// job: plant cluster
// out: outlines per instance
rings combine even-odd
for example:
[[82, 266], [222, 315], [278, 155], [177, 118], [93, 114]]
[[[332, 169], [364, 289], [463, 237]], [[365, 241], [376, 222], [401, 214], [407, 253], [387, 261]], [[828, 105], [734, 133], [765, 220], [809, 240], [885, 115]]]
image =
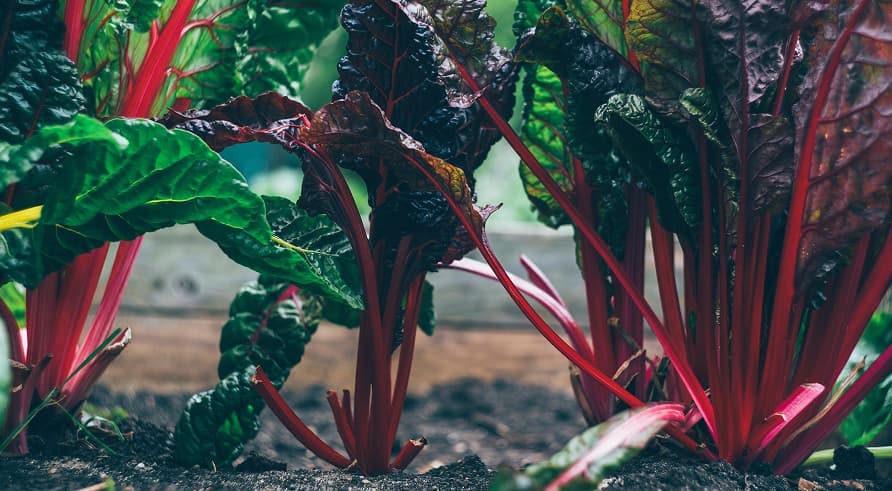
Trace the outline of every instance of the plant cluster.
[[[742, 468], [764, 461], [781, 474], [793, 469], [892, 371], [892, 348], [874, 341], [875, 359], [860, 376], [845, 377], [846, 364], [892, 280], [890, 200], [892, 133], [889, 0], [813, 1], [519, 0], [513, 53], [496, 45], [485, 0], [362, 0], [307, 5], [251, 2], [64, 2], [61, 28], [54, 2], [17, 2], [4, 13], [0, 89], [0, 282], [25, 285], [24, 325], [7, 290], [0, 308], [14, 363], [12, 400], [3, 432], [9, 435], [50, 399], [67, 410], [76, 408], [131, 334], [111, 328], [143, 234], [178, 223], [192, 223], [234, 260], [262, 274], [237, 294], [222, 332], [218, 387], [193, 397], [176, 428], [177, 457], [184, 464], [230, 463], [259, 428], [257, 415], [267, 405], [304, 446], [335, 466], [373, 475], [407, 467], [426, 442], [410, 439], [392, 456], [411, 371], [416, 333], [434, 331], [432, 292], [425, 275], [439, 268], [460, 269], [499, 281], [532, 324], [578, 369], [571, 379], [585, 417], [595, 427], [550, 461], [500, 485], [561, 487], [596, 476], [661, 430], [705, 458], [723, 458]], [[573, 226], [588, 310], [589, 339], [543, 271], [523, 258], [529, 282], [507, 273], [487, 241], [483, 223], [495, 208], [476, 206], [473, 174], [501, 136], [519, 153], [525, 192], [545, 224]], [[326, 394], [345, 452], [319, 439], [278, 394], [322, 318], [358, 329], [355, 386]], [[278, 145], [294, 156], [305, 175], [299, 201], [255, 194], [218, 152], [249, 141]], [[349, 38], [330, 103], [314, 111], [293, 98], [313, 49], [332, 28], [338, 13]], [[648, 237], [656, 269], [661, 317], [643, 295]], [[366, 224], [347, 185], [345, 171], [355, 172], [366, 186], [371, 211]], [[87, 322], [109, 244], [119, 243], [97, 314]], [[521, 71], [525, 111], [519, 134], [508, 124]], [[642, 347], [646, 325], [656, 334], [665, 355], [650, 360]], [[568, 343], [533, 309], [528, 298], [545, 305], [565, 331]], [[461, 258], [476, 247], [487, 263]], [[13, 450], [27, 452], [23, 433]], [[887, 411], [866, 433], [889, 420]]]

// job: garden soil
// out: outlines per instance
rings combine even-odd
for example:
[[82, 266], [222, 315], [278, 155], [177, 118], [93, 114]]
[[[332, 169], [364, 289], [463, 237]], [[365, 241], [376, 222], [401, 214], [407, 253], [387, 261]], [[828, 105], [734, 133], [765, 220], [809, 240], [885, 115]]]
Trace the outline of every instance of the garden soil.
[[[69, 425], [50, 429], [36, 421], [30, 437], [31, 455], [0, 458], [0, 490], [87, 489], [149, 489], [466, 490], [486, 489], [498, 469], [516, 469], [549, 457], [585, 426], [567, 386], [567, 363], [530, 330], [480, 331], [441, 329], [433, 338], [419, 338], [415, 370], [400, 429], [399, 442], [423, 436], [430, 442], [407, 471], [371, 478], [335, 470], [310, 454], [265, 410], [260, 433], [233, 467], [220, 465], [216, 469], [184, 468], [173, 463], [170, 432], [192, 392], [214, 386], [218, 321], [148, 319], [143, 315], [132, 322], [151, 325], [135, 331], [134, 342], [112, 367], [89, 401], [98, 408], [123, 408], [129, 416], [119, 424], [123, 442], [112, 432], [94, 431], [118, 456], [97, 447]], [[892, 489], [889, 481], [853, 480], [858, 471], [838, 474], [825, 469], [787, 477], [775, 477], [765, 473], [742, 474], [725, 463], [703, 463], [663, 442], [649, 449], [602, 484], [602, 489]], [[339, 442], [324, 395], [329, 383], [338, 388], [349, 385], [354, 333], [326, 326], [312, 341], [308, 355], [286, 384], [285, 399], [325, 441]]]

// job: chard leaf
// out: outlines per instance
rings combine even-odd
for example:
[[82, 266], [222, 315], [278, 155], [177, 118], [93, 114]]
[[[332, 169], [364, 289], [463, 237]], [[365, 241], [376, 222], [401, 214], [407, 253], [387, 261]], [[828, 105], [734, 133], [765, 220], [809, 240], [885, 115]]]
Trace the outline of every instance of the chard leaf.
[[[362, 309], [362, 295], [355, 289], [359, 284], [357, 267], [348, 239], [334, 221], [339, 215], [332, 211], [329, 218], [324, 216], [313, 217], [294, 203], [282, 198], [263, 197], [267, 208], [266, 219], [277, 237], [303, 250], [298, 250], [255, 238], [243, 233], [234, 233], [214, 223], [204, 223], [198, 228], [206, 235], [215, 240], [228, 255], [236, 261], [263, 272], [288, 280], [329, 300], [326, 309], [336, 322], [351, 326], [356, 309]], [[183, 113], [172, 111], [161, 120], [164, 125], [188, 131], [195, 134], [216, 150], [240, 143], [255, 141], [277, 144], [300, 157], [311, 175], [314, 160], [301, 149], [303, 127], [313, 113], [300, 103], [270, 91], [254, 99], [242, 96], [208, 110], [194, 110]], [[313, 179], [305, 177], [304, 184]]]
[[703, 44], [709, 59], [711, 85], [718, 97], [734, 141], [738, 149], [744, 149], [746, 142], [743, 132], [749, 131], [748, 118], [749, 106], [762, 98], [768, 88], [777, 81], [783, 66], [783, 45], [788, 34], [787, 27], [786, 7], [784, 3], [771, 0], [703, 0], [701, 16], [703, 23], [707, 27], [707, 37]]
[[767, 114], [752, 114], [748, 136], [750, 181], [751, 185], [750, 203], [754, 213], [763, 213], [769, 211], [776, 211], [787, 206], [792, 188], [793, 176], [794, 128], [791, 120], [785, 116], [774, 117]]
[[197, 225], [201, 232], [216, 242], [231, 259], [250, 268], [287, 280], [310, 292], [323, 296], [331, 302], [344, 303], [351, 309], [361, 309], [363, 305], [362, 294], [356, 289], [360, 283], [358, 270], [350, 243], [346, 235], [331, 219], [324, 215], [311, 216], [288, 199], [264, 195], [266, 218], [272, 230], [273, 235], [298, 248], [290, 248], [265, 240], [259, 240], [244, 231], [234, 231], [214, 221], [203, 222]]
[[348, 3], [342, 14], [342, 23], [348, 34], [347, 54], [339, 63], [339, 78], [333, 86], [333, 99], [343, 98], [351, 91], [364, 91], [381, 108], [389, 121], [423, 144], [428, 153], [448, 161], [465, 171], [472, 185], [472, 172], [482, 163], [490, 147], [500, 136], [478, 105], [472, 105], [479, 95], [468, 92], [447, 54], [448, 49], [467, 64], [477, 82], [487, 89], [488, 96], [503, 116], [509, 116], [513, 106], [515, 71], [504, 51], [493, 43], [490, 35], [477, 37], [475, 33], [483, 33], [494, 22], [482, 9], [485, 2], [474, 0], [451, 2], [432, 0], [412, 4], [396, 0], [378, 2], [367, 0]]
[[667, 229], [677, 232], [689, 231], [700, 223], [699, 192], [700, 186], [695, 161], [682, 136], [678, 135], [660, 119], [656, 112], [650, 109], [640, 96], [621, 94], [611, 97], [609, 101], [598, 109], [594, 119], [605, 127], [613, 140], [626, 156], [631, 164], [645, 177], [655, 198], [661, 221]]
[[231, 303], [229, 320], [223, 325], [220, 344], [221, 357], [218, 367], [220, 381], [214, 389], [197, 394], [190, 399], [175, 428], [174, 437], [174, 454], [178, 463], [185, 466], [198, 465], [206, 466], [228, 464], [240, 455], [244, 445], [255, 436], [260, 427], [259, 416], [265, 405], [250, 383], [256, 365], [262, 366], [276, 388], [281, 388], [291, 371], [301, 360], [305, 347], [315, 332], [320, 319], [321, 305], [318, 299], [302, 295], [292, 285], [270, 277], [263, 277], [244, 285]]
[[[522, 135], [530, 140], [541, 139], [555, 152], [562, 152], [543, 156], [540, 161], [556, 181], [572, 193], [574, 174], [572, 160], [576, 155], [586, 173], [586, 180], [598, 190], [599, 232], [603, 233], [612, 249], [621, 257], [625, 238], [625, 202], [623, 186], [629, 179], [622, 160], [603, 129], [594, 124], [594, 110], [614, 94], [640, 92], [639, 80], [635, 74], [625, 67], [617, 55], [569, 18], [560, 7], [551, 7], [539, 18], [536, 29], [520, 40], [517, 56], [520, 60], [540, 64], [556, 76], [538, 81], [540, 73], [538, 69], [532, 82], [529, 77], [525, 83], [533, 87], [533, 93], [525, 92], [528, 115], [525, 120]], [[524, 178], [528, 196], [549, 224], [556, 226], [567, 221], [562, 211], [540, 182], [521, 164], [521, 174]], [[565, 50], [564, 46], [575, 46], [574, 50]], [[546, 101], [537, 105], [540, 96]], [[561, 99], [566, 92], [566, 103]], [[530, 93], [534, 98], [530, 106]], [[536, 119], [541, 113], [543, 121]], [[554, 102], [547, 102], [550, 96]]]
[[[723, 204], [725, 208], [725, 215], [730, 233], [736, 234], [735, 218], [738, 211], [739, 183], [738, 162], [733, 143], [727, 130], [719, 108], [710, 91], [705, 88], [692, 88], [684, 90], [679, 102], [705, 136], [714, 155], [718, 155], [721, 165], [716, 166], [719, 170], [720, 181], [723, 187], [725, 199]], [[762, 165], [770, 165], [773, 163], [765, 161]]]
[[[338, 2], [320, 2], [316, 5], [290, 5], [262, 0], [164, 1], [109, 2], [102, 0], [84, 1], [83, 11], [73, 13], [72, 18], [83, 19], [79, 25], [69, 26], [77, 42], [77, 59], [80, 72], [90, 74], [86, 81], [93, 91], [95, 112], [103, 116], [119, 115], [141, 117], [161, 115], [178, 99], [196, 106], [203, 106], [222, 101], [234, 94], [256, 94], [271, 89], [294, 93], [317, 46], [336, 25]], [[78, 8], [73, 2], [65, 8]]]
[[4, 302], [10, 310], [20, 328], [25, 325], [25, 289], [21, 285], [11, 282], [0, 286], [0, 301]]
[[78, 74], [72, 62], [60, 51], [32, 52], [12, 69], [0, 85], [0, 140], [12, 143], [20, 143], [31, 135], [38, 128], [45, 125], [63, 124], [71, 120], [75, 114], [85, 111], [86, 104]]
[[630, 14], [627, 20], [625, 35], [629, 48], [635, 52], [638, 58], [647, 96], [663, 114], [678, 112], [677, 102], [684, 89], [699, 86], [697, 41], [693, 27], [696, 21], [690, 1], [681, 0], [640, 0], [632, 3]]
[[[21, 143], [42, 125], [66, 123], [77, 113], [86, 109], [79, 76], [74, 65], [58, 48], [62, 28], [56, 16], [56, 1], [17, 1], [6, 3], [6, 7], [0, 17], [0, 95], [0, 141], [11, 143]], [[9, 183], [0, 181], [0, 188]]]
[[[288, 204], [270, 211], [268, 223], [266, 202], [249, 190], [241, 174], [195, 136], [182, 130], [168, 130], [159, 124], [144, 120], [113, 120], [105, 125], [80, 115], [71, 125], [45, 127], [20, 147], [18, 153], [40, 157], [45, 150], [64, 143], [67, 151], [61, 162], [61, 175], [45, 203], [37, 226], [31, 229], [16, 229], [5, 232], [0, 247], [7, 253], [0, 256], [0, 265], [11, 278], [30, 287], [48, 273], [59, 269], [80, 253], [86, 252], [108, 241], [130, 240], [144, 233], [179, 223], [193, 223], [235, 259], [262, 272], [271, 272], [318, 293], [358, 309], [362, 304], [361, 297], [352, 289], [351, 260], [339, 230], [322, 218], [306, 220]], [[300, 240], [313, 241], [313, 246], [294, 241]], [[273, 237], [273, 228], [285, 237]]]
[[0, 79], [5, 79], [14, 66], [21, 62], [26, 60], [35, 53], [57, 49], [60, 45], [62, 28], [56, 12], [58, 2], [50, 0], [27, 1], [17, 0], [3, 3], [6, 8], [0, 14], [0, 37], [3, 41], [0, 45]]
[[892, 66], [887, 62], [892, 45], [888, 22], [892, 14], [892, 3], [887, 0], [860, 0], [846, 5], [836, 5], [821, 17], [820, 26], [805, 55], [809, 67], [799, 91], [799, 102], [794, 108], [796, 123], [796, 178], [791, 205], [792, 244], [798, 252], [794, 282], [799, 292], [808, 289], [819, 272], [829, 270], [836, 262], [837, 251], [853, 244], [866, 234], [876, 230], [888, 230], [891, 195], [892, 167], [887, 160], [892, 150], [892, 113], [888, 109], [892, 103]]
[[540, 16], [544, 11], [553, 6], [566, 7], [566, 0], [519, 0], [514, 14], [513, 32], [516, 37], [520, 37], [525, 32], [529, 29], [535, 27]]
[[675, 404], [661, 404], [641, 407], [625, 411], [571, 439], [564, 448], [547, 461], [527, 467], [521, 474], [501, 473], [496, 476], [492, 487], [493, 491], [540, 490], [547, 486], [551, 489], [595, 489], [598, 483], [621, 465], [639, 453], [668, 422], [684, 422], [683, 406]]
[[[562, 82], [557, 75], [545, 66], [535, 65], [527, 74], [523, 84], [524, 109], [520, 135], [523, 142], [564, 191], [570, 193], [573, 189], [572, 178], [573, 174], [572, 157], [567, 139], [564, 134], [566, 100], [563, 96]], [[554, 228], [570, 222], [562, 208], [525, 164], [521, 163], [519, 168], [522, 181], [528, 198], [537, 212], [537, 219]]]
[[578, 21], [601, 41], [621, 55], [627, 58], [628, 52], [624, 35], [625, 18], [623, 10], [624, 1], [618, 0], [566, 0], [567, 8]]
[[236, 42], [237, 61], [235, 66], [237, 81], [241, 89], [239, 93], [255, 96], [269, 90], [293, 97], [299, 94], [303, 78], [318, 47], [327, 35], [338, 27], [338, 16], [344, 4], [344, 0], [321, 0], [293, 3], [264, 0], [249, 0], [247, 5], [248, 15], [245, 35]]
[[[461, 208], [461, 212], [481, 230], [488, 211], [478, 210], [473, 203], [473, 197], [462, 170], [426, 152], [421, 144], [403, 131], [393, 126], [366, 93], [350, 92], [345, 99], [330, 103], [317, 112], [306, 134], [307, 141], [321, 148], [338, 161], [365, 177], [370, 188], [381, 174], [387, 174], [387, 188], [401, 190], [383, 202], [376, 203], [372, 217], [377, 227], [378, 238], [411, 236], [413, 245], [421, 251], [420, 266], [426, 269], [437, 263], [449, 263], [473, 249], [473, 244], [437, 187], [441, 187]], [[386, 165], [386, 173], [373, 169], [371, 165]]]

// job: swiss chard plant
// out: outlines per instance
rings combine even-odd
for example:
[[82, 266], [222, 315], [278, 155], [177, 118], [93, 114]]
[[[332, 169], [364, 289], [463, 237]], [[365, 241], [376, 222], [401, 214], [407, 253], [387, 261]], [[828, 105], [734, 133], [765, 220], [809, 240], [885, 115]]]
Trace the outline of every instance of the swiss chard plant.
[[[16, 282], [27, 287], [24, 326], [5, 302], [0, 302], [0, 313], [11, 343], [15, 388], [3, 434], [19, 424], [34, 404], [56, 390], [59, 405], [69, 411], [79, 406], [107, 365], [131, 339], [126, 329], [97, 356], [90, 356], [110, 333], [143, 233], [180, 223], [197, 223], [206, 235], [231, 248], [245, 236], [262, 243], [291, 250], [297, 247], [274, 236], [266, 217], [264, 200], [249, 191], [242, 176], [195, 136], [136, 118], [160, 115], [169, 107], [201, 106], [233, 95], [273, 89], [291, 93], [299, 88], [300, 79], [315, 46], [334, 26], [339, 5], [327, 3], [307, 8], [269, 2], [161, 2], [47, 1], [43, 2], [10, 2], [3, 11], [0, 40], [0, 189], [0, 283]], [[341, 292], [328, 288], [318, 272], [305, 262], [286, 278], [342, 300]], [[96, 315], [87, 322], [111, 241], [119, 241]], [[10, 449], [26, 453], [27, 441], [23, 432]], [[73, 368], [87, 364], [72, 378]], [[270, 266], [253, 261], [261, 271]]]
[[[362, 309], [353, 310], [328, 302], [328, 318], [337, 312], [342, 323], [357, 325], [359, 339], [354, 390], [330, 391], [327, 395], [345, 452], [340, 452], [316, 436], [287, 405], [277, 391], [282, 377], [261, 361], [252, 381], [267, 405], [306, 447], [331, 464], [373, 475], [406, 467], [425, 445], [424, 439], [409, 439], [397, 455], [391, 456], [408, 385], [417, 329], [433, 330], [432, 290], [424, 279], [429, 271], [461, 257], [473, 247], [467, 227], [479, 232], [490, 209], [477, 209], [473, 195], [473, 173], [500, 134], [476, 101], [480, 94], [468, 88], [448, 55], [447, 43], [457, 43], [476, 83], [486, 86], [501, 118], [509, 115], [513, 104], [514, 66], [507, 52], [492, 43], [493, 20], [485, 13], [483, 1], [416, 2], [383, 0], [347, 2], [340, 19], [348, 34], [347, 54], [339, 62], [340, 76], [333, 86], [334, 101], [314, 112], [294, 101], [270, 94], [253, 99], [240, 98], [206, 111], [170, 112], [163, 123], [194, 132], [216, 150], [249, 140], [277, 144], [299, 157], [305, 178], [298, 204], [282, 202], [270, 207], [270, 222], [279, 236], [289, 241], [293, 235], [312, 234], [320, 227], [306, 215], [339, 225], [355, 258], [354, 277], [343, 279], [362, 289]], [[359, 174], [367, 188], [371, 210], [368, 232], [345, 181], [344, 168]], [[327, 255], [311, 255], [317, 262], [329, 261]], [[227, 252], [242, 255], [244, 247]]]
[[[499, 280], [537, 328], [588, 377], [606, 389], [583, 389], [596, 420], [615, 410], [614, 396], [628, 406], [639, 406], [643, 395], [691, 404], [686, 425], [666, 428], [690, 448], [692, 438], [706, 444], [702, 449], [745, 468], [755, 461], [774, 464], [776, 472], [785, 473], [801, 462], [892, 369], [892, 349], [887, 345], [859, 378], [835, 392], [832, 388], [892, 280], [892, 241], [890, 237], [890, 101], [892, 74], [887, 20], [892, 9], [889, 1], [811, 2], [642, 0], [638, 1], [530, 1], [519, 3], [519, 24], [524, 27], [545, 10], [519, 40], [517, 58], [528, 63], [526, 118], [519, 136], [490, 104], [486, 90], [479, 101], [523, 161], [526, 190], [545, 220], [553, 224], [572, 223], [579, 243], [578, 259], [586, 282], [593, 346], [585, 346], [571, 333], [572, 346], [559, 337], [532, 309], [521, 291], [533, 292], [560, 307], [560, 301], [542, 275], [530, 268], [532, 288], [516, 284], [487, 247], [483, 237], [472, 234], [490, 268], [467, 266]], [[654, 392], [641, 392], [648, 375], [639, 355], [611, 360], [620, 339], [637, 342], [639, 317], [650, 326], [662, 346], [666, 362], [649, 373]], [[659, 316], [642, 294], [642, 249], [649, 229], [663, 316]], [[463, 67], [456, 47], [450, 52], [469, 87], [483, 89]], [[682, 282], [676, 284], [675, 268], [682, 270]]]

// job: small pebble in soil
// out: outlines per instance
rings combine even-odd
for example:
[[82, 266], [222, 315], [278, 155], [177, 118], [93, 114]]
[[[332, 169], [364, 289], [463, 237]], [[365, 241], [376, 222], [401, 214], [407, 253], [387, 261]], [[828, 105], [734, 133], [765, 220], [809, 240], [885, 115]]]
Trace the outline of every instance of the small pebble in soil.
[[840, 446], [835, 449], [833, 458], [836, 472], [848, 476], [858, 479], [876, 479], [875, 457], [868, 449], [863, 446], [857, 446], [850, 448], [846, 446]]

